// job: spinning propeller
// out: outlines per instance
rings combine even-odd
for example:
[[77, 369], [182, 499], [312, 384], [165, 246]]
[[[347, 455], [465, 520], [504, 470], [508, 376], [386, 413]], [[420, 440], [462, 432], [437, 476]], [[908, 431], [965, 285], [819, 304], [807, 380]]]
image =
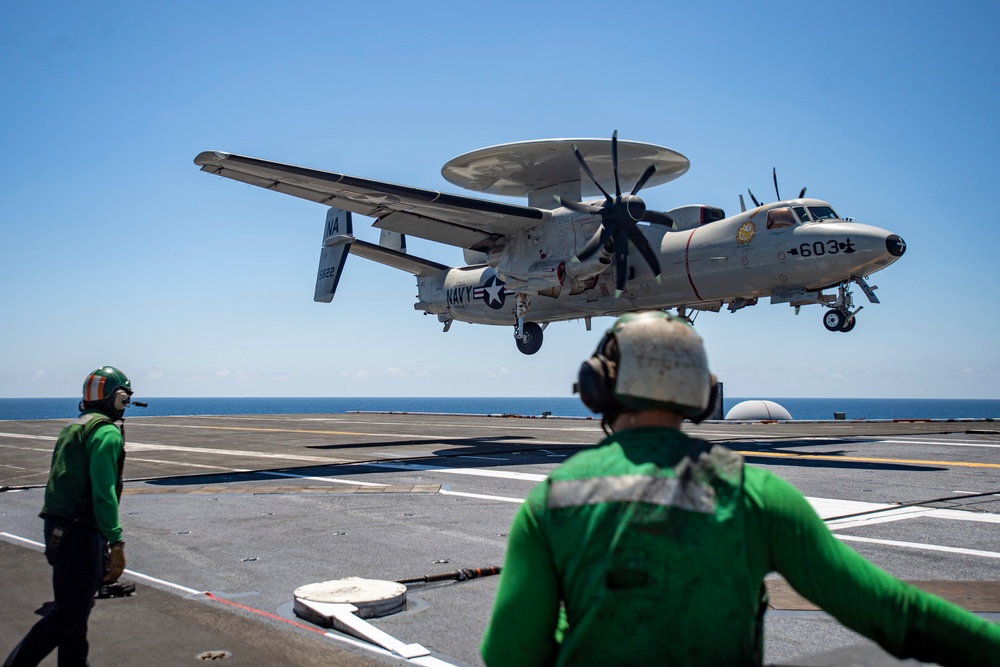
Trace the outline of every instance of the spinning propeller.
[[575, 144], [573, 144], [573, 151], [582, 169], [605, 197], [606, 201], [601, 206], [566, 200], [560, 200], [565, 207], [577, 212], [601, 215], [602, 224], [573, 261], [581, 261], [589, 258], [603, 246], [613, 254], [616, 271], [616, 297], [622, 293], [628, 276], [628, 252], [629, 240], [635, 245], [655, 275], [657, 282], [661, 281], [661, 269], [656, 255], [637, 225], [639, 221], [652, 222], [669, 226], [674, 223], [668, 215], [647, 210], [644, 201], [636, 195], [657, 169], [652, 163], [643, 171], [629, 194], [622, 194], [619, 180], [617, 130], [612, 137], [612, 158], [615, 181], [615, 197], [611, 196], [600, 184]]

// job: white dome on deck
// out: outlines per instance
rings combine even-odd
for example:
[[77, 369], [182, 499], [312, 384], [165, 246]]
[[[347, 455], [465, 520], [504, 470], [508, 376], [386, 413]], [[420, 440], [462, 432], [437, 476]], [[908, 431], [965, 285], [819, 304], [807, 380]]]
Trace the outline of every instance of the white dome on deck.
[[791, 416], [787, 410], [779, 404], [768, 400], [748, 400], [739, 403], [729, 410], [725, 417], [726, 420], [792, 420]]

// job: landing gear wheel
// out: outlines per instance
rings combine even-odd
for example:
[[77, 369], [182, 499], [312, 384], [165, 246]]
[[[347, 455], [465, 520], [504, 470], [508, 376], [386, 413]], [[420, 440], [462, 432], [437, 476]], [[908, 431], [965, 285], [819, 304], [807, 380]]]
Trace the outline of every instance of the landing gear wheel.
[[857, 321], [856, 317], [851, 317], [846, 319], [844, 325], [838, 331], [844, 332], [848, 332], [852, 330], [855, 326]]
[[824, 326], [830, 331], [842, 331], [847, 321], [847, 317], [841, 310], [831, 309], [824, 314], [823, 319]]
[[515, 339], [518, 350], [522, 353], [528, 355], [534, 354], [541, 348], [543, 340], [543, 335], [541, 326], [533, 322], [525, 322], [523, 326], [523, 338]]

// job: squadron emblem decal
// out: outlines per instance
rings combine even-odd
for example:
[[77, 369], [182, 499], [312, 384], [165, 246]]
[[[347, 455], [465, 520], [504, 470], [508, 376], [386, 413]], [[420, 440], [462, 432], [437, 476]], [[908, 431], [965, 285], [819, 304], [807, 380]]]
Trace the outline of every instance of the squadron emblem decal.
[[751, 221], [746, 221], [738, 230], [736, 236], [737, 243], [740, 245], [745, 245], [750, 243], [754, 237], [756, 232], [756, 225]]

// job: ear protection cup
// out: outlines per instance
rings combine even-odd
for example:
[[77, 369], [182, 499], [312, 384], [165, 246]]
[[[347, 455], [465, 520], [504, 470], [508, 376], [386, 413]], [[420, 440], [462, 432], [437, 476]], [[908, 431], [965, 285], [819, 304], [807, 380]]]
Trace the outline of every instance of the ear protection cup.
[[710, 379], [711, 389], [708, 404], [704, 410], [694, 416], [688, 417], [693, 423], [698, 424], [712, 416], [715, 411], [716, 406], [719, 400], [719, 392], [717, 379], [714, 374], [710, 374]]
[[128, 404], [130, 397], [128, 393], [123, 390], [119, 389], [114, 392], [111, 398], [112, 406], [114, 410], [119, 412], [123, 411]]
[[585, 406], [595, 413], [604, 413], [618, 404], [608, 383], [608, 368], [606, 359], [595, 355], [583, 362], [578, 373], [577, 389]]
[[592, 412], [605, 414], [619, 410], [622, 406], [614, 394], [618, 355], [617, 343], [613, 335], [609, 333], [602, 339], [593, 355], [582, 363], [578, 375], [578, 381], [574, 388], [580, 395], [581, 400]]

